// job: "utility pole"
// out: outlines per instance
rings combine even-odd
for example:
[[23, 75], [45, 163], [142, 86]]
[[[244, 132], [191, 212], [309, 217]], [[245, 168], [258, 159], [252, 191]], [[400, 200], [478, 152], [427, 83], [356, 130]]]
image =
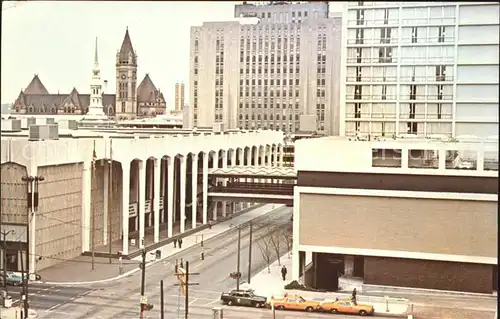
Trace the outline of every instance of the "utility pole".
[[140, 318], [144, 318], [143, 306], [142, 305], [145, 298], [144, 294], [145, 292], [145, 281], [146, 261], [146, 252], [145, 248], [142, 248], [142, 257], [141, 268], [142, 272], [141, 279], [141, 293], [140, 312]]
[[27, 312], [28, 312], [26, 291], [25, 272], [23, 259], [23, 253], [21, 253], [20, 258], [21, 270], [22, 290], [22, 296], [21, 298], [23, 302], [24, 309], [23, 314], [21, 317], [21, 319], [27, 319]]
[[[91, 244], [92, 254], [91, 263], [92, 265], [91, 268], [93, 272], [95, 269], [95, 209], [94, 205], [91, 201], [92, 213], [92, 233]], [[93, 143], [93, 147], [92, 168], [92, 172], [91, 191], [92, 194], [93, 186], [92, 184], [96, 182], [95, 178], [96, 164], [97, 157], [95, 147], [96, 143], [94, 139]]]
[[189, 276], [190, 278], [189, 269], [189, 261], [186, 261], [185, 269], [186, 271], [185, 280], [186, 278], [185, 296], [185, 319], [188, 319], [188, 315], [189, 299]]
[[[185, 267], [176, 266], [176, 270], [175, 275], [178, 279], [181, 282], [178, 284], [174, 284], [174, 286], [180, 286], [181, 289], [180, 289], [185, 297], [185, 319], [188, 319], [189, 311], [189, 286], [194, 285], [199, 285], [199, 283], [190, 283], [189, 281], [190, 275], [199, 275], [199, 273], [189, 273], [189, 261], [185, 261]], [[178, 301], [178, 311], [179, 309], [179, 299]]]
[[161, 319], [165, 319], [164, 314], [164, 295], [163, 280], [161, 280], [160, 283], [160, 307]]
[[252, 246], [253, 224], [254, 223], [250, 222], [249, 241], [249, 255], [248, 272], [248, 276], [247, 281], [249, 285], [251, 282], [251, 272], [252, 266], [251, 268], [252, 258]]
[[110, 139], [110, 157], [108, 173], [109, 173], [108, 182], [108, 234], [109, 256], [109, 264], [113, 263], [112, 262], [112, 255], [111, 257], [112, 251], [112, 211], [113, 207], [112, 203], [113, 197], [113, 166], [112, 139]]
[[237, 260], [237, 288], [235, 289], [239, 290], [240, 286], [240, 276], [241, 278], [240, 271], [240, 259], [241, 241], [241, 227], [238, 227], [238, 241]]

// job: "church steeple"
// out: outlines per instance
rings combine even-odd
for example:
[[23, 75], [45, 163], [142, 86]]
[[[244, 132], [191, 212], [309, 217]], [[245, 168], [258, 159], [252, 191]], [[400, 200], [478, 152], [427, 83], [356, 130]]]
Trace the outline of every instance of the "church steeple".
[[90, 93], [90, 103], [89, 108], [88, 115], [97, 116], [105, 116], [103, 109], [102, 100], [102, 87], [101, 83], [100, 70], [98, 60], [98, 41], [96, 36], [95, 44], [94, 63], [92, 73], [92, 77], [90, 87], [91, 92]]
[[137, 56], [133, 48], [128, 28], [127, 27], [121, 46], [116, 55], [116, 114], [117, 118], [127, 118], [132, 119], [136, 117], [138, 113], [137, 104], [137, 94], [136, 90], [137, 86]]
[[95, 42], [95, 46], [94, 63], [94, 68], [98, 68], [98, 41], [96, 36]]

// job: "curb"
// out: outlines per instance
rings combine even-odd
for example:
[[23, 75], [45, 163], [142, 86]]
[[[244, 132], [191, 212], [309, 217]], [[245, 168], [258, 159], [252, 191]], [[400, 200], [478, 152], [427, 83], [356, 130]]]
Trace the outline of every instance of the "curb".
[[[132, 275], [137, 272], [142, 270], [138, 267], [121, 275], [101, 280], [80, 282], [53, 282], [37, 281], [33, 281], [33, 283], [40, 283], [50, 285], [58, 285], [62, 286], [71, 285], [86, 285], [104, 283], [115, 281]], [[145, 264], [146, 268], [160, 262], [165, 259], [173, 257], [199, 244], [195, 244], [187, 247], [183, 250], [178, 251], [172, 254], [159, 259], [154, 260]], [[244, 222], [237, 226], [245, 226], [251, 222], [263, 217], [272, 212], [283, 207], [285, 205], [280, 205], [275, 208], [270, 210], [266, 213]], [[231, 227], [205, 240], [210, 240], [215, 239], [223, 235], [227, 235], [229, 232], [237, 230], [237, 227]], [[267, 204], [265, 204], [251, 209], [257, 209], [262, 207]], [[237, 213], [242, 214], [249, 211], [244, 210]], [[229, 218], [224, 219], [221, 223], [225, 221], [229, 220]], [[203, 228], [198, 231], [204, 230]], [[192, 235], [197, 232], [195, 232], [190, 235]], [[234, 215], [230, 215], [234, 217]]]

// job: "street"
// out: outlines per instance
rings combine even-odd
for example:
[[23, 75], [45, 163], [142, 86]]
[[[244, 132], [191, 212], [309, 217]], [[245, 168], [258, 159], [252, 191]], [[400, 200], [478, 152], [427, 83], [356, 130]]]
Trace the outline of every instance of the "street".
[[[237, 243], [238, 233], [235, 229], [213, 238], [204, 242], [205, 261], [200, 260], [201, 248], [199, 244], [146, 268], [146, 280], [145, 291], [149, 301], [154, 307], [152, 311], [147, 312], [147, 316], [154, 318], [159, 318], [160, 287], [160, 280], [164, 280], [165, 310], [169, 317], [177, 313], [182, 314], [184, 310], [184, 297], [179, 294], [179, 287], [174, 285], [178, 283], [174, 273], [174, 266], [176, 261], [181, 259], [190, 261], [190, 272], [200, 274], [190, 276], [190, 282], [200, 284], [195, 286], [190, 286], [190, 318], [205, 318], [210, 315], [213, 307], [219, 306], [220, 294], [236, 287], [236, 280], [229, 278], [230, 272], [236, 271], [237, 257]], [[30, 302], [32, 308], [38, 311], [39, 318], [66, 318], [70, 315], [74, 318], [137, 318], [139, 311], [141, 273], [137, 273], [112, 283], [90, 285], [86, 287], [56, 287], [45, 301], [34, 297]], [[254, 221], [252, 261], [252, 274], [256, 274], [267, 266], [259, 248], [258, 241], [270, 232], [270, 226], [284, 227], [291, 224], [292, 207], [283, 207]], [[248, 271], [249, 229], [247, 227], [241, 231], [241, 257], [240, 261], [242, 277], [242, 284], [246, 279]], [[270, 312], [270, 310], [245, 309], [240, 311], [251, 311], [253, 317], [254, 311]], [[287, 250], [285, 243], [281, 243], [280, 254], [284, 254]], [[273, 254], [271, 262], [276, 260], [277, 255]], [[248, 318], [248, 312], [242, 316]], [[76, 298], [72, 297], [76, 292]]]

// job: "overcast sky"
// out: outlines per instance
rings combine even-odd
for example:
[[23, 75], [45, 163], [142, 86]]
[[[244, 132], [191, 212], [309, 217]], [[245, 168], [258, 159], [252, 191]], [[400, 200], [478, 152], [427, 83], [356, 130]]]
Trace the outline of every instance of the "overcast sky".
[[[95, 36], [99, 38], [99, 60], [103, 79], [109, 80], [106, 92], [115, 93], [115, 59], [128, 25], [133, 46], [138, 55], [138, 82], [148, 73], [155, 84], [164, 94], [168, 108], [172, 108], [174, 97], [174, 86], [177, 81], [186, 82], [186, 101], [188, 97], [190, 27], [200, 25], [205, 21], [217, 21], [232, 20], [235, 2], [142, 2], [94, 1], [90, 2], [70, 1], [27, 1], [13, 3], [2, 1], [2, 12], [1, 99], [2, 103], [13, 102], [22, 89], [26, 88], [34, 74], [38, 74], [42, 82], [50, 93], [69, 93], [74, 86], [81, 93], [88, 93], [93, 61], [93, 50]], [[339, 6], [335, 5], [330, 11], [338, 11]]]

